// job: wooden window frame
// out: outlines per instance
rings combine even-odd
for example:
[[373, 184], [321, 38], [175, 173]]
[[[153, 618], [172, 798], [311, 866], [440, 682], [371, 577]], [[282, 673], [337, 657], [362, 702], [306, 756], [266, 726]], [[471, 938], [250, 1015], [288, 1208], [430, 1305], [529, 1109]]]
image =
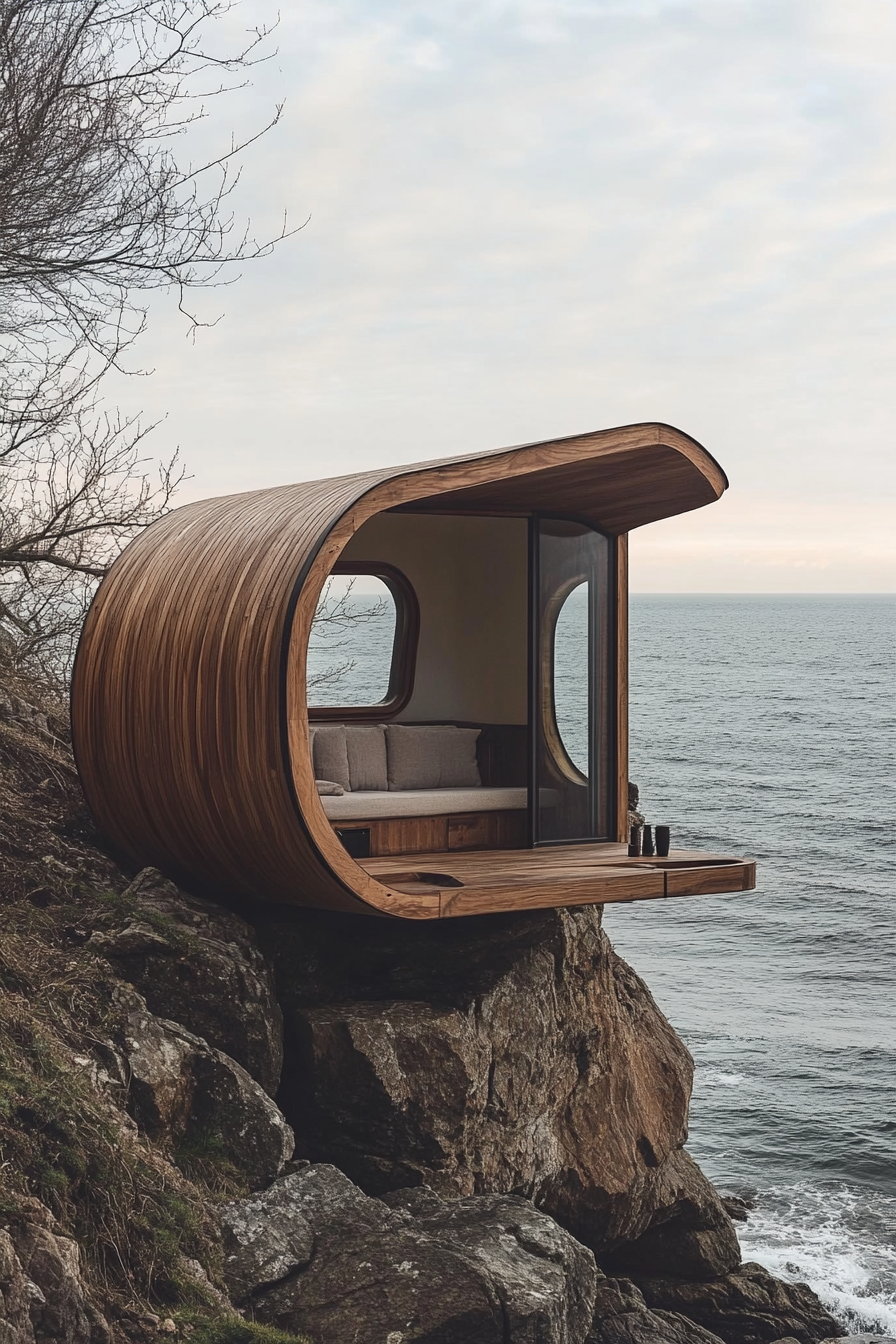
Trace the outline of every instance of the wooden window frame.
[[389, 590], [395, 603], [396, 619], [390, 672], [386, 697], [375, 705], [349, 706], [307, 706], [309, 721], [342, 721], [378, 723], [401, 712], [410, 701], [414, 688], [420, 624], [419, 603], [413, 586], [402, 571], [387, 562], [369, 561], [341, 562], [333, 564], [330, 575], [366, 576], [378, 578]]

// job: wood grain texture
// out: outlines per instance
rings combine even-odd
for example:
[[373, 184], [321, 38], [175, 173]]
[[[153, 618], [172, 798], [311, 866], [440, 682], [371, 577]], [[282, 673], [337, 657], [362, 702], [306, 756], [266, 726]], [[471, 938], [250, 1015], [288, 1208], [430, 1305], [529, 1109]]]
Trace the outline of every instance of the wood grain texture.
[[525, 812], [508, 812], [486, 812], [453, 816], [448, 819], [447, 841], [449, 850], [486, 849], [490, 851], [502, 849], [519, 848], [525, 844], [527, 827], [527, 817]]
[[737, 863], [711, 869], [703, 867], [680, 868], [665, 873], [665, 894], [669, 896], [703, 894], [716, 894], [754, 889], [755, 885], [755, 864]]
[[[755, 865], [752, 861], [687, 851], [672, 852], [668, 860], [629, 859], [622, 844], [599, 843], [520, 851], [414, 854], [414, 868], [442, 877], [440, 917], [456, 917], [517, 909], [582, 904], [602, 904], [750, 890], [755, 886]], [[395, 858], [384, 860], [362, 860], [362, 866], [370, 873], [386, 873], [395, 866]]]
[[368, 518], [388, 508], [465, 509], [486, 512], [526, 512], [533, 507], [567, 513], [614, 534], [718, 499], [727, 483], [719, 466], [693, 439], [667, 426], [648, 423], [475, 456], [383, 470], [203, 501], [184, 506], [156, 523], [126, 549], [101, 585], [85, 623], [73, 677], [72, 724], [77, 762], [89, 804], [102, 831], [133, 864], [154, 864], [189, 888], [364, 913], [435, 919], [443, 913], [439, 893], [393, 891], [346, 854], [323, 811], [312, 780], [305, 692], [305, 660], [311, 623], [323, 583], [350, 537]]
[[378, 819], [369, 823], [372, 856], [447, 850], [448, 822], [447, 816], [428, 816], [417, 818]]
[[526, 842], [527, 818], [525, 811], [511, 810], [435, 816], [361, 819], [331, 824], [335, 833], [359, 830], [369, 831], [371, 857], [415, 854], [419, 852], [443, 852], [470, 849], [514, 849], [522, 847]]

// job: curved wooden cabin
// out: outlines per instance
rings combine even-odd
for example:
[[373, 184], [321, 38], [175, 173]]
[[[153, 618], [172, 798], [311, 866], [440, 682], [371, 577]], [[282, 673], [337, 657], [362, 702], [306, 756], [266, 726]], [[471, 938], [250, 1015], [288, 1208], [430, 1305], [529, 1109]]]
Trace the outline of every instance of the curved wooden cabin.
[[[135, 865], [153, 864], [188, 887], [340, 911], [426, 918], [533, 907], [748, 889], [754, 866], [734, 857], [672, 853], [667, 861], [626, 857], [627, 773], [627, 531], [714, 502], [728, 485], [722, 469], [696, 441], [667, 425], [642, 424], [477, 455], [297, 484], [188, 504], [161, 519], [128, 547], [102, 583], [88, 615], [76, 660], [72, 697], [75, 756], [90, 805], [102, 830]], [[315, 784], [306, 700], [306, 658], [318, 601], [333, 569], [384, 575], [399, 605], [390, 691], [377, 705], [310, 710], [311, 724], [332, 728], [319, 742], [343, 752], [342, 727], [388, 725], [365, 739], [381, 755], [386, 741], [391, 783], [321, 798]], [[554, 679], [560, 614], [573, 591], [583, 612], [579, 648], [582, 746], [574, 762], [558, 724]], [[465, 753], [457, 779], [439, 754]]]

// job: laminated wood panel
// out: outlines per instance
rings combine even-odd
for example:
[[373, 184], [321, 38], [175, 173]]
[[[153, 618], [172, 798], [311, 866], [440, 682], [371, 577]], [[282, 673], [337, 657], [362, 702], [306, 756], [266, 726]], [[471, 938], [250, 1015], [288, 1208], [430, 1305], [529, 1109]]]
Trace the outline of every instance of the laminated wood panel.
[[587, 878], [573, 870], [565, 870], [558, 864], [553, 870], [518, 878], [508, 875], [506, 881], [490, 883], [487, 887], [447, 887], [441, 891], [441, 917], [446, 918], [529, 909], [663, 898], [664, 894], [663, 874], [642, 872], [634, 874], [623, 868], [607, 868], [598, 877]]
[[527, 820], [525, 812], [508, 811], [468, 814], [386, 819], [378, 818], [345, 822], [331, 823], [335, 832], [366, 830], [370, 836], [370, 854], [372, 858], [395, 855], [475, 849], [514, 849], [526, 844]]
[[[414, 867], [443, 877], [440, 893], [442, 917], [458, 917], [478, 913], [494, 913], [514, 909], [583, 904], [625, 903], [634, 901], [751, 890], [755, 885], [755, 864], [749, 860], [690, 852], [677, 852], [668, 859], [629, 859], [622, 844], [596, 843], [507, 852], [440, 854], [421, 853], [414, 856]], [[395, 865], [395, 859], [361, 861], [368, 872], [384, 873]]]
[[527, 819], [525, 812], [486, 812], [476, 814], [453, 816], [448, 819], [448, 848], [452, 850], [479, 849], [501, 849], [518, 848], [526, 843]]
[[427, 816], [429, 817], [377, 820], [369, 823], [371, 832], [371, 853], [379, 855], [392, 855], [422, 851], [440, 851], [447, 848], [448, 834], [448, 818], [444, 816]]
[[752, 889], [755, 885], [755, 864], [736, 863], [711, 869], [704, 866], [681, 868], [665, 872], [665, 894], [669, 896], [707, 894], [718, 894]]

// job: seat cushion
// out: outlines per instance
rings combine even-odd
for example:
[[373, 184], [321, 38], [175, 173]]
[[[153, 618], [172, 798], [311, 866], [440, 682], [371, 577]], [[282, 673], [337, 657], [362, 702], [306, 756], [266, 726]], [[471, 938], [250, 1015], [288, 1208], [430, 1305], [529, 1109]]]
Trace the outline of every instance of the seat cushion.
[[327, 818], [336, 824], [340, 821], [447, 815], [494, 811], [526, 809], [527, 803], [527, 789], [479, 787], [466, 789], [444, 789], [355, 793], [348, 793], [341, 797], [322, 797], [321, 802]]

